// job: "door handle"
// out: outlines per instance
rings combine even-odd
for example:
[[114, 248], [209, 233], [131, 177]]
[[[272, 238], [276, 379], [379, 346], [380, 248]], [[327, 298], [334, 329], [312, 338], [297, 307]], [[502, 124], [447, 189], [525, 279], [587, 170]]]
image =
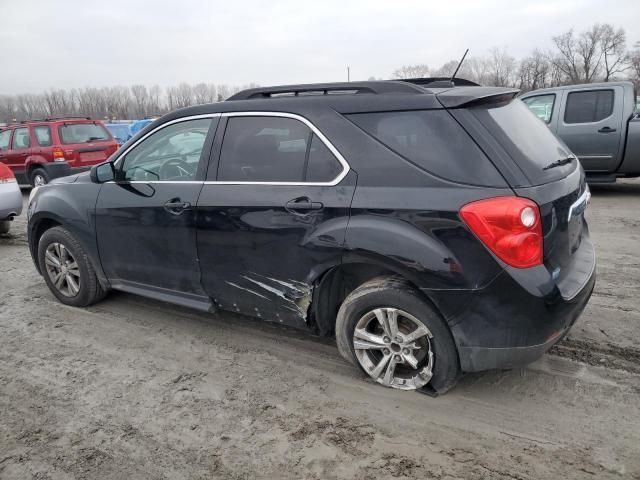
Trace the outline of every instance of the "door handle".
[[598, 130], [599, 133], [611, 133], [616, 132], [616, 129], [611, 128], [607, 126], [605, 126]]
[[286, 203], [285, 209], [290, 212], [300, 214], [298, 213], [316, 210], [320, 210], [323, 208], [323, 204], [320, 202], [312, 202], [309, 198], [305, 197], [299, 197], [301, 198], [294, 199]]
[[191, 203], [182, 201], [176, 198], [170, 200], [164, 204], [164, 208], [170, 213], [177, 215], [181, 214], [182, 212], [191, 208]]

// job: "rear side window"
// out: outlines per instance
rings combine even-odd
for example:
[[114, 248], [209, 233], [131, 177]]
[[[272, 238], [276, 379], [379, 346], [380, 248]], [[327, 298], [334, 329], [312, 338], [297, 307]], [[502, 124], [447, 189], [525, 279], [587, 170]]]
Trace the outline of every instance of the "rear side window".
[[557, 138], [546, 125], [537, 118], [521, 100], [516, 99], [505, 105], [475, 107], [470, 110], [508, 153], [533, 184], [540, 184], [562, 178], [576, 168], [577, 161], [555, 167], [551, 165], [555, 162], [566, 159], [571, 153], [564, 143]]
[[6, 130], [1, 132], [0, 133], [0, 150], [4, 150], [8, 149], [9, 145], [11, 130]]
[[307, 125], [298, 120], [290, 118], [263, 116], [229, 117], [221, 150], [218, 181], [259, 182], [306, 182], [328, 183], [337, 178], [343, 168], [329, 149], [311, 130]]
[[39, 146], [51, 146], [52, 144], [51, 132], [50, 127], [46, 126], [35, 126], [34, 129], [36, 140]]
[[70, 144], [85, 143], [110, 140], [110, 136], [107, 130], [102, 125], [90, 123], [82, 123], [78, 124], [66, 124], [59, 127], [61, 142], [65, 144]]
[[403, 158], [422, 169], [444, 179], [467, 184], [494, 186], [503, 185], [504, 181], [494, 166], [469, 136], [445, 110], [422, 110], [418, 111], [402, 111], [378, 113], [354, 114], [347, 116], [351, 121]]
[[18, 128], [14, 130], [12, 146], [13, 149], [24, 149], [30, 147], [30, 143], [29, 132], [28, 128]]
[[532, 112], [535, 115], [546, 123], [550, 123], [552, 116], [555, 99], [555, 94], [548, 94], [546, 95], [540, 95], [526, 98], [522, 100]]
[[565, 109], [564, 122], [568, 124], [597, 122], [606, 118], [613, 112], [614, 94], [613, 90], [595, 90], [591, 91], [587, 91], [569, 92]]

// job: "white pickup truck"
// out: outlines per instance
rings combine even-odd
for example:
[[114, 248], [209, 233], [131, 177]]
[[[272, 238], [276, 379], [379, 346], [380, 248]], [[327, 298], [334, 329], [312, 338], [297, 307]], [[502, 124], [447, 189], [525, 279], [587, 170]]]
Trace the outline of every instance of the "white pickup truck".
[[636, 94], [632, 82], [609, 82], [594, 84], [575, 85], [542, 89], [529, 92], [519, 98], [541, 119], [546, 122], [551, 130], [562, 139], [579, 159], [587, 175], [587, 179], [590, 183], [605, 182], [614, 182], [621, 177], [640, 177], [640, 116], [636, 106]]

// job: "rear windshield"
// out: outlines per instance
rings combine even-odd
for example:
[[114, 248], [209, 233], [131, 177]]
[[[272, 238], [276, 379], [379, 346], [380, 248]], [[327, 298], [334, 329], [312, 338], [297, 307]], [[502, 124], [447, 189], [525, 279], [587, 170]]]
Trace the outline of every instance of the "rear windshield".
[[534, 185], [546, 183], [563, 178], [576, 168], [577, 160], [558, 166], [551, 166], [556, 162], [564, 160], [572, 154], [567, 146], [551, 132], [545, 123], [534, 115], [521, 100], [516, 99], [507, 104], [493, 107], [481, 106], [470, 109], [474, 114], [498, 141]]
[[99, 124], [87, 123], [81, 123], [79, 124], [66, 124], [60, 127], [59, 130], [61, 141], [65, 144], [70, 144], [85, 143], [110, 140], [111, 138], [106, 128]]
[[378, 113], [352, 114], [347, 116], [350, 120], [391, 150], [416, 166], [434, 175], [451, 181], [473, 185], [494, 186], [504, 186], [504, 180], [491, 162], [469, 136], [446, 110], [417, 110], [415, 111], [398, 111]]

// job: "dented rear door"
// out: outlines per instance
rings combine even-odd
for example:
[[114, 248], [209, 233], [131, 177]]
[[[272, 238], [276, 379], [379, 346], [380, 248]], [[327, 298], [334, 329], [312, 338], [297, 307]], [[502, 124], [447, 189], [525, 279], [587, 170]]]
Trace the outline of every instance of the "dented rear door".
[[[322, 141], [326, 139], [301, 121], [287, 118], [265, 119], [254, 114], [249, 118], [228, 118], [215, 144], [222, 143], [209, 167], [209, 173], [198, 202], [198, 225], [197, 242], [203, 288], [219, 308], [294, 326], [307, 326], [314, 281], [324, 270], [340, 263], [351, 203], [356, 183], [356, 173], [342, 166]], [[318, 182], [309, 178], [321, 160], [329, 162]], [[336, 162], [334, 170], [330, 162]]]

